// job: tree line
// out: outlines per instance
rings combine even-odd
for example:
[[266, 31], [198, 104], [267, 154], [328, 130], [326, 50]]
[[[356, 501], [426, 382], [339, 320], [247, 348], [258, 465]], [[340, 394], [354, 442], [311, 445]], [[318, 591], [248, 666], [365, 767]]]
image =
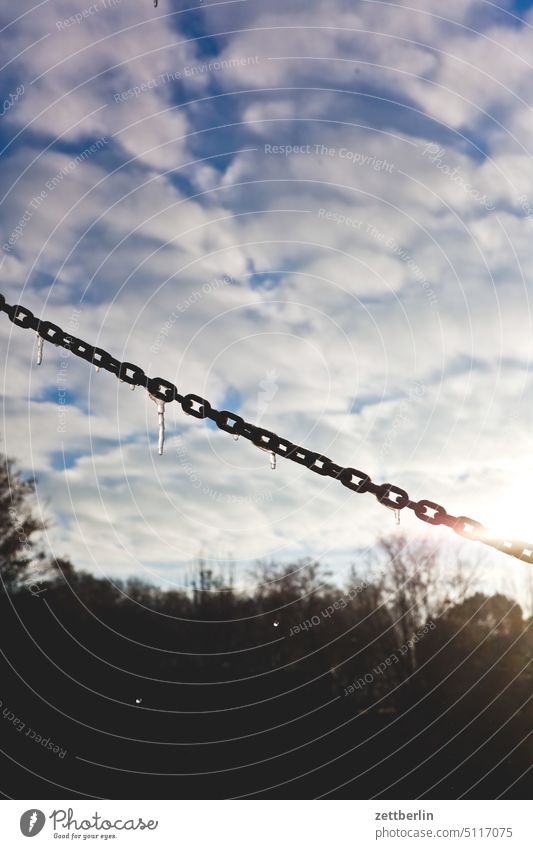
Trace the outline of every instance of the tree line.
[[[531, 621], [514, 598], [484, 592], [481, 571], [451, 548], [435, 547], [435, 541], [393, 533], [378, 541], [371, 557], [357, 556], [342, 586], [322, 563], [306, 558], [293, 563], [259, 562], [244, 583], [198, 562], [191, 588], [164, 590], [136, 579], [112, 581], [78, 569], [66, 558], [51, 557], [43, 541], [43, 526], [30, 505], [35, 482], [23, 478], [12, 461], [4, 457], [0, 472], [1, 679], [0, 696], [4, 792], [16, 798], [55, 798], [67, 788], [69, 797], [138, 798], [315, 797], [382, 798], [523, 798], [531, 786], [533, 693]], [[22, 726], [34, 729], [33, 737], [26, 736]]]

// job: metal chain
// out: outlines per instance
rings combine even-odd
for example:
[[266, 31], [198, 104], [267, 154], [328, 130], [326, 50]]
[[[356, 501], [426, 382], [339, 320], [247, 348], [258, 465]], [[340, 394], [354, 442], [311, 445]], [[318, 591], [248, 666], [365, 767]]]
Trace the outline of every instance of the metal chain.
[[338, 479], [342, 485], [357, 493], [371, 493], [384, 506], [398, 512], [406, 508], [412, 510], [418, 519], [431, 525], [445, 525], [463, 538], [479, 541], [523, 561], [533, 564], [533, 544], [504, 538], [497, 538], [480, 523], [466, 516], [453, 517], [441, 505], [426, 499], [412, 501], [406, 491], [390, 483], [377, 484], [365, 473], [354, 468], [337, 465], [328, 457], [293, 443], [272, 432], [247, 422], [238, 414], [225, 410], [220, 411], [212, 407], [208, 400], [191, 393], [182, 396], [174, 384], [161, 377], [148, 378], [142, 368], [132, 363], [118, 361], [107, 352], [65, 332], [55, 324], [37, 319], [30, 310], [20, 305], [9, 305], [0, 293], [0, 308], [16, 326], [36, 331], [39, 337], [57, 346], [62, 346], [74, 354], [99, 368], [110, 372], [122, 381], [134, 386], [143, 386], [153, 398], [165, 403], [177, 401], [185, 413], [199, 419], [209, 418], [222, 430], [237, 437], [241, 436], [251, 441], [255, 446], [304, 466], [317, 474]]

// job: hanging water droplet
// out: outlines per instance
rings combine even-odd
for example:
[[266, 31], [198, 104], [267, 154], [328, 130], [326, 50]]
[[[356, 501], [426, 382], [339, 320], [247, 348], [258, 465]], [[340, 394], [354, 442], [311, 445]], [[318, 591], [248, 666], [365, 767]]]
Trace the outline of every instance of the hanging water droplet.
[[276, 469], [276, 456], [275, 452], [267, 448], [264, 448], [260, 446], [258, 446], [261, 450], [268, 453], [269, 454], [270, 464], [271, 469], [274, 470]]
[[42, 364], [43, 354], [43, 345], [44, 341], [42, 337], [38, 334], [37, 335], [37, 365], [41, 365]]
[[159, 430], [158, 437], [158, 450], [159, 456], [163, 454], [165, 430], [165, 402], [157, 398], [150, 393], [149, 396], [157, 405]]
[[95, 369], [96, 373], [99, 373], [101, 369], [99, 366], [95, 366]]
[[142, 698], [136, 698], [135, 701], [136, 704], [140, 704], [142, 702]]
[[165, 423], [164, 421], [165, 403], [161, 400], [158, 405], [159, 434], [158, 447], [159, 454], [162, 455], [163, 453], [164, 443]]
[[400, 526], [400, 509], [398, 509], [390, 505], [385, 505], [389, 510], [393, 512], [396, 526]]
[[274, 620], [273, 625], [275, 627], [279, 627], [279, 623], [280, 624], [278, 620]]
[[239, 440], [239, 436], [241, 435], [237, 434], [234, 434], [233, 437], [234, 440], [237, 441]]

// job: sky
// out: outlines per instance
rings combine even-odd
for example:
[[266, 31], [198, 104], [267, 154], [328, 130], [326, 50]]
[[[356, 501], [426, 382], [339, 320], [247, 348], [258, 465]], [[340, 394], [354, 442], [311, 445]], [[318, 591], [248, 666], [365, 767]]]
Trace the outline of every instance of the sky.
[[[0, 109], [1, 293], [72, 333], [213, 402], [309, 448], [432, 501], [508, 534], [531, 540], [532, 321], [530, 299], [533, 268], [533, 11], [527, 2], [330, 0], [227, 0], [220, 2], [120, 0], [22, 2], [0, 7], [3, 104]], [[133, 575], [166, 586], [182, 586], [193, 558], [233, 562], [240, 576], [258, 559], [286, 562], [309, 556], [330, 564], [341, 574], [384, 533], [395, 533], [394, 515], [374, 501], [280, 459], [274, 472], [265, 453], [167, 405], [165, 454], [157, 454], [157, 407], [142, 389], [130, 388], [45, 343], [43, 365], [37, 366], [35, 335], [12, 326], [4, 315], [0, 324], [4, 368], [1, 430], [7, 454], [37, 480], [37, 507], [48, 520], [47, 543], [56, 556], [69, 556], [77, 566], [114, 579]], [[529, 567], [485, 548], [487, 581], [522, 582]], [[411, 538], [429, 530], [410, 513], [401, 517], [401, 530]], [[435, 544], [461, 545], [449, 529], [429, 529]]]

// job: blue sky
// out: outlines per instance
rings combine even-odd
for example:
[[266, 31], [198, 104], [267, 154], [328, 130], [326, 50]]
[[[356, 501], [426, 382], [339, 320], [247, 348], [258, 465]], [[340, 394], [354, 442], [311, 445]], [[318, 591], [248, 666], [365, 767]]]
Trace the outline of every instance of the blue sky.
[[[85, 2], [4, 5], [0, 12], [5, 106], [0, 120], [2, 232], [1, 292], [70, 331], [247, 417], [347, 464], [506, 532], [533, 539], [529, 508], [532, 334], [530, 303], [533, 221], [533, 112], [531, 107], [533, 26], [531, 3], [499, 4], [461, 0], [401, 3], [331, 0], [232, 0], [217, 3]], [[46, 346], [43, 366], [35, 366], [34, 339], [2, 321], [0, 335], [6, 361], [2, 428], [7, 453], [38, 478], [38, 503], [53, 521], [48, 543], [80, 566], [117, 577], [136, 573], [164, 583], [181, 582], [188, 561], [199, 554], [221, 560], [230, 555], [244, 569], [256, 558], [320, 557], [342, 570], [383, 531], [394, 531], [393, 516], [368, 499], [281, 461], [274, 473], [260, 451], [167, 408], [167, 449], [157, 456], [157, 407], [144, 395]], [[505, 580], [523, 580], [522, 564], [504, 562]], [[410, 536], [423, 530], [411, 515], [401, 525]], [[489, 553], [487, 562], [497, 575], [502, 556]], [[434, 532], [435, 541], [455, 542], [445, 530]]]

